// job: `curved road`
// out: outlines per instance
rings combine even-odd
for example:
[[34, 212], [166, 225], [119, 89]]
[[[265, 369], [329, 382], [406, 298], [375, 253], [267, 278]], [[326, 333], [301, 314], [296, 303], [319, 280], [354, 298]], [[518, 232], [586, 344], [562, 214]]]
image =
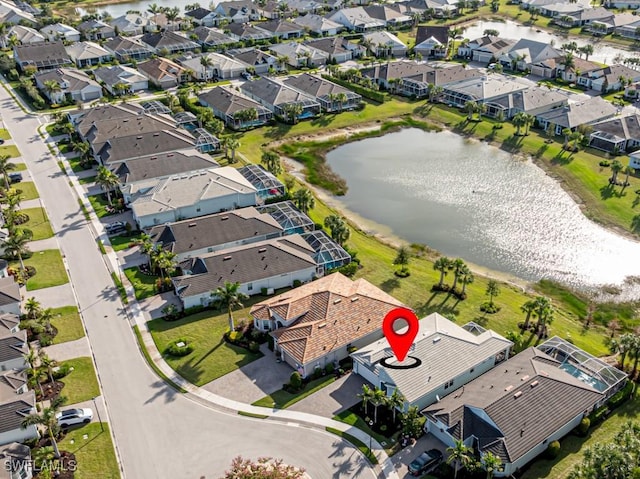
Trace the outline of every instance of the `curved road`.
[[236, 455], [249, 457], [270, 456], [283, 459], [288, 463], [305, 468], [314, 479], [375, 477], [363, 456], [347, 443], [330, 434], [293, 425], [277, 424], [225, 414], [200, 405], [175, 392], [152, 372], [139, 351], [117, 291], [67, 178], [60, 170], [37, 131], [40, 123], [37, 117], [23, 113], [4, 89], [0, 87], [0, 113], [34, 179], [67, 262], [94, 357], [125, 477], [129, 479], [214, 479], [220, 477]]

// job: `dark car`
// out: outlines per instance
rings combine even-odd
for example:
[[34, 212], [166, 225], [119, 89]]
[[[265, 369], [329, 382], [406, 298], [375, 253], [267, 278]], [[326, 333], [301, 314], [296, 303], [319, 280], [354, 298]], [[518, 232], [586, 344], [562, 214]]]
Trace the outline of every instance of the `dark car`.
[[111, 235], [115, 234], [120, 233], [126, 230], [126, 224], [123, 222], [120, 221], [111, 223], [105, 225], [105, 229], [107, 233], [107, 234]]
[[422, 453], [413, 461], [408, 465], [409, 473], [414, 476], [418, 476], [430, 471], [440, 464], [443, 458], [443, 453], [436, 449], [432, 449]]
[[9, 180], [13, 183], [21, 182], [23, 178], [22, 174], [18, 172], [13, 172], [15, 173], [9, 173], [8, 178], [9, 176]]
[[4, 144], [5, 140], [4, 139], [0, 139], [0, 145]]

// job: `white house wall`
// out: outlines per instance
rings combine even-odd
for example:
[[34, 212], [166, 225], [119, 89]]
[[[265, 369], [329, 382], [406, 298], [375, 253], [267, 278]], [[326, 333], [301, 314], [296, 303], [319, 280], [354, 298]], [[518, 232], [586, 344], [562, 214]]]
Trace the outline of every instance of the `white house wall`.
[[23, 357], [20, 357], [5, 361], [0, 362], [0, 371], [14, 370], [22, 370], [27, 367], [27, 363]]
[[34, 439], [39, 437], [37, 429], [35, 425], [29, 426], [25, 429], [20, 428], [5, 432], [0, 434], [0, 445], [5, 445], [14, 442], [22, 443], [31, 439]]

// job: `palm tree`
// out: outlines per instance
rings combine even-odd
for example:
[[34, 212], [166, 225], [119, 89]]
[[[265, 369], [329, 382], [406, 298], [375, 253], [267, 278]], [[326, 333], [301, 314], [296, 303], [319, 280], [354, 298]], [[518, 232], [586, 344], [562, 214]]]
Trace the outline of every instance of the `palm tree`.
[[561, 63], [564, 65], [566, 71], [574, 67], [575, 66], [575, 62], [573, 54], [569, 50], [565, 55]]
[[4, 246], [4, 250], [7, 255], [18, 258], [21, 272], [25, 272], [25, 267], [23, 259], [23, 256], [29, 252], [27, 244], [32, 238], [32, 234], [30, 230], [22, 229], [16, 229], [5, 239]]
[[576, 130], [569, 135], [569, 141], [573, 141], [572, 151], [577, 151], [578, 147], [578, 143], [583, 140], [584, 137], [583, 134]]
[[120, 179], [115, 173], [104, 166], [99, 166], [97, 170], [96, 183], [106, 192], [108, 200], [109, 205], [112, 205], [111, 191], [119, 187], [120, 185]]
[[450, 266], [453, 270], [454, 275], [454, 279], [452, 287], [452, 291], [455, 291], [457, 284], [462, 273], [467, 266], [462, 259], [458, 258], [452, 262]]
[[9, 177], [9, 172], [16, 170], [16, 164], [10, 161], [11, 156], [7, 155], [0, 155], [0, 173], [4, 177], [5, 189], [9, 189], [11, 183]]
[[207, 79], [207, 68], [213, 66], [213, 61], [209, 56], [205, 55], [203, 55], [200, 59], [200, 64], [202, 67], [203, 76], [203, 80], [206, 81]]
[[143, 234], [134, 243], [138, 245], [140, 253], [144, 255], [147, 255], [149, 268], [151, 269], [152, 255], [156, 248], [151, 238], [148, 234]]
[[454, 440], [454, 446], [446, 449], [449, 455], [447, 459], [448, 464], [454, 463], [454, 478], [457, 478], [458, 471], [460, 467], [465, 467], [470, 462], [473, 451], [468, 447], [464, 444], [462, 440]]
[[362, 387], [362, 393], [358, 393], [356, 396], [362, 400], [362, 405], [365, 415], [368, 414], [367, 406], [369, 402], [373, 399], [373, 391], [367, 384], [363, 384]]
[[467, 120], [470, 121], [473, 119], [473, 115], [477, 110], [478, 106], [476, 102], [471, 100], [470, 100], [465, 103], [465, 107], [464, 108], [467, 113]]
[[339, 105], [339, 110], [342, 110], [344, 103], [346, 103], [348, 100], [346, 93], [342, 92], [338, 92], [335, 97]]
[[431, 84], [429, 88], [428, 96], [428, 100], [431, 104], [432, 103], [438, 100], [443, 90], [443, 87], [434, 85], [435, 84]]
[[570, 128], [565, 128], [562, 130], [562, 134], [564, 138], [563, 149], [567, 149], [567, 148], [572, 131]]
[[521, 329], [524, 333], [524, 331], [528, 330], [531, 316], [535, 309], [536, 305], [535, 300], [529, 300], [523, 304], [520, 308], [522, 312], [526, 314], [525, 320]]
[[215, 291], [211, 292], [211, 296], [214, 297], [221, 307], [227, 309], [229, 325], [230, 331], [234, 331], [235, 327], [232, 313], [233, 309], [238, 307], [242, 308], [243, 306], [242, 301], [249, 299], [249, 296], [240, 291], [240, 282], [232, 283], [225, 280], [224, 287], [218, 287]]
[[612, 354], [619, 354], [620, 358], [620, 368], [624, 371], [625, 360], [628, 354], [632, 351], [634, 344], [635, 335], [631, 333], [624, 334], [618, 339], [611, 338], [609, 342], [609, 348]]
[[65, 398], [59, 396], [51, 401], [51, 403], [49, 407], [44, 408], [40, 414], [29, 414], [22, 422], [21, 427], [24, 429], [32, 425], [43, 426], [49, 436], [54, 449], [56, 458], [60, 458], [60, 453], [56, 439], [57, 432], [59, 428], [57, 422], [56, 415], [59, 409], [65, 402]]
[[499, 469], [502, 464], [502, 462], [500, 458], [490, 452], [487, 452], [482, 456], [481, 461], [482, 466], [487, 473], [487, 479], [492, 479], [494, 475], [495, 471], [499, 470]]
[[446, 257], [440, 257], [435, 261], [433, 265], [433, 269], [440, 272], [440, 277], [438, 285], [439, 288], [442, 289], [445, 276], [447, 275], [451, 264], [451, 260]]
[[74, 142], [72, 145], [73, 149], [80, 154], [81, 159], [81, 163], [83, 167], [87, 167], [89, 162], [90, 156], [91, 146], [88, 141], [83, 141], [81, 142]]
[[41, 366], [45, 369], [50, 382], [53, 384], [54, 380], [53, 375], [53, 368], [57, 365], [56, 361], [52, 359], [41, 349], [39, 352]]
[[169, 22], [169, 24], [173, 24], [174, 21], [179, 17], [180, 13], [180, 9], [177, 7], [172, 7], [174, 8], [165, 9], [163, 13]]
[[521, 128], [526, 125], [527, 121], [526, 116], [527, 118], [527, 114], [523, 112], [519, 112], [512, 118], [512, 122], [513, 124], [516, 128], [516, 136], [521, 136]]
[[593, 45], [589, 44], [582, 46], [578, 50], [584, 54], [585, 54], [585, 59], [587, 62], [590, 54], [591, 56], [594, 52], [594, 48]]
[[529, 134], [529, 129], [531, 125], [535, 122], [535, 118], [533, 115], [525, 114], [524, 115], [524, 122], [525, 132], [525, 136]]
[[286, 120], [286, 121], [295, 124], [298, 122], [299, 117], [303, 112], [303, 107], [300, 103], [296, 102], [287, 103], [282, 109]]
[[226, 147], [231, 150], [231, 156], [229, 159], [229, 163], [233, 163], [232, 164], [236, 162], [235, 157], [236, 151], [238, 147], [239, 149], [240, 144], [239, 140], [235, 137], [231, 136], [226, 138]]
[[52, 103], [54, 102], [53, 95], [55, 93], [61, 92], [62, 90], [61, 86], [60, 85], [57, 81], [53, 80], [49, 80], [43, 82], [44, 89], [47, 96]]
[[617, 183], [617, 175], [623, 170], [623, 166], [621, 162], [617, 159], [612, 162], [611, 167], [612, 175], [609, 181], [612, 185]]
[[165, 275], [170, 276], [174, 273], [177, 265], [175, 259], [177, 253], [164, 249], [158, 249], [159, 253], [155, 258], [155, 264], [159, 271], [162, 280], [164, 283]]
[[395, 424], [397, 409], [404, 406], [405, 399], [403, 395], [399, 393], [398, 389], [395, 388], [391, 396], [386, 397], [386, 402], [387, 406], [391, 409], [393, 416], [393, 421]]
[[537, 318], [536, 330], [539, 337], [542, 337], [547, 325], [550, 324], [553, 319], [553, 307], [550, 300], [547, 298], [542, 296], [538, 296], [534, 301], [534, 313]]
[[292, 199], [297, 208], [302, 212], [306, 214], [315, 207], [315, 199], [313, 195], [309, 189], [305, 188], [297, 189], [293, 194]]
[[386, 397], [385, 393], [383, 390], [376, 387], [373, 391], [373, 396], [372, 394], [371, 402], [374, 406], [374, 423], [377, 423], [377, 412], [380, 405], [384, 404]]
[[261, 159], [261, 163], [265, 166], [266, 169], [274, 175], [280, 175], [283, 171], [282, 163], [279, 156], [276, 152], [269, 150], [263, 152]]
[[331, 236], [333, 240], [342, 245], [349, 239], [350, 235], [350, 231], [347, 224], [343, 218], [337, 215], [330, 215], [325, 218], [324, 222], [324, 226], [330, 229]]
[[460, 275], [460, 281], [463, 286], [462, 287], [461, 296], [464, 297], [466, 289], [466, 286], [473, 283], [475, 279], [474, 275], [472, 273], [469, 268], [465, 265], [465, 267], [462, 271]]
[[493, 280], [489, 280], [486, 291], [486, 293], [489, 297], [489, 305], [492, 306], [494, 305], [493, 300], [493, 298], [498, 296], [500, 292], [500, 290], [497, 281]]
[[40, 302], [34, 297], [29, 297], [25, 303], [26, 318], [31, 319], [36, 319], [40, 314], [42, 310]]
[[629, 185], [629, 177], [634, 171], [634, 169], [629, 166], [626, 166], [623, 170], [623, 171], [625, 174], [625, 182], [624, 180], [622, 191]]
[[402, 246], [398, 249], [396, 258], [394, 259], [393, 264], [401, 266], [400, 272], [405, 274], [408, 270], [408, 266], [410, 259], [410, 254], [409, 250], [406, 246]]

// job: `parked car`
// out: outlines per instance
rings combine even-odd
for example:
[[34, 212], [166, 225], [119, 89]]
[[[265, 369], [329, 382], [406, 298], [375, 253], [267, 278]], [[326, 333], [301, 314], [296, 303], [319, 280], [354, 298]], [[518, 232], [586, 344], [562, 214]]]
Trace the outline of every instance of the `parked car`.
[[442, 452], [436, 449], [432, 449], [422, 453], [413, 461], [408, 465], [409, 473], [414, 476], [419, 476], [432, 470], [441, 463], [443, 456]]
[[87, 408], [79, 408], [75, 409], [71, 409], [60, 412], [56, 414], [56, 419], [59, 426], [63, 429], [73, 425], [84, 424], [88, 424], [93, 417], [93, 413], [91, 409]]
[[15, 173], [10, 173], [8, 174], [9, 180], [13, 183], [21, 182], [23, 179], [23, 178], [22, 174], [18, 172], [13, 172]]
[[119, 233], [120, 233], [126, 230], [126, 226], [125, 222], [120, 221], [111, 223], [105, 225], [105, 229], [107, 233], [107, 234], [112, 235]]
[[4, 144], [5, 140], [4, 139], [0, 139], [0, 145]]

